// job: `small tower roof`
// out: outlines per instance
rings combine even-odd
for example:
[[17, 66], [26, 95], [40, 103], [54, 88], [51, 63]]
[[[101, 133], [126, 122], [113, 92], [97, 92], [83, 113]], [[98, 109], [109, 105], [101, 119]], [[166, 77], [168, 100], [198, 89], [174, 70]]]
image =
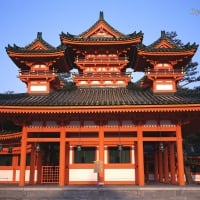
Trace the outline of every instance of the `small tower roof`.
[[15, 44], [13, 46], [9, 45], [8, 46], [7, 48], [6, 46], [6, 51], [9, 52], [9, 51], [18, 52], [25, 52], [29, 53], [27, 52], [35, 53], [39, 52], [41, 53], [45, 52], [43, 53], [50, 52], [54, 52], [58, 51], [63, 50], [63, 47], [61, 46], [55, 47], [51, 45], [42, 38], [42, 32], [38, 32], [37, 35], [36, 39], [32, 42], [24, 47], [20, 47]]
[[167, 36], [166, 32], [162, 30], [161, 32], [161, 36], [154, 42], [151, 44], [147, 46], [143, 45], [139, 46], [138, 50], [143, 50], [151, 52], [182, 52], [190, 50], [194, 50], [196, 51], [198, 47], [194, 42], [191, 46], [190, 43], [186, 44], [187, 45], [176, 44], [172, 39]]
[[67, 68], [64, 56], [66, 47], [63, 45], [57, 46], [59, 47], [54, 47], [44, 40], [42, 36], [42, 32], [38, 32], [37, 35], [36, 39], [34, 39], [31, 43], [24, 47], [20, 47], [15, 44], [13, 46], [9, 45], [6, 48], [7, 53], [9, 56], [18, 67], [22, 69], [27, 69], [27, 65], [29, 65], [29, 63], [34, 63], [41, 62], [41, 58], [42, 58], [42, 62], [54, 63], [59, 62], [64, 66]]
[[146, 47], [144, 44], [139, 44], [137, 47], [137, 55], [138, 53], [137, 59], [134, 66], [136, 71], [144, 71], [144, 69], [150, 66], [150, 62], [171, 62], [175, 61], [177, 63], [175, 67], [182, 66], [183, 66], [192, 58], [196, 51], [198, 47], [199, 46], [194, 43], [193, 44], [187, 43], [186, 45], [180, 44], [175, 43], [172, 39], [168, 37], [165, 31], [161, 31], [161, 35], [160, 36], [156, 41]]
[[99, 17], [97, 21], [89, 28], [85, 31], [78, 35], [74, 35], [67, 32], [67, 34], [66, 34], [62, 32], [60, 35], [61, 41], [66, 41], [71, 43], [73, 40], [73, 43], [80, 42], [86, 42], [86, 43], [90, 42], [94, 43], [92, 42], [100, 43], [105, 42], [109, 43], [115, 41], [130, 41], [128, 42], [136, 41], [137, 39], [137, 43], [140, 43], [141, 42], [143, 38], [143, 34], [141, 31], [138, 33], [135, 32], [127, 35], [120, 32], [111, 26], [104, 18], [104, 16], [103, 11], [100, 11]]

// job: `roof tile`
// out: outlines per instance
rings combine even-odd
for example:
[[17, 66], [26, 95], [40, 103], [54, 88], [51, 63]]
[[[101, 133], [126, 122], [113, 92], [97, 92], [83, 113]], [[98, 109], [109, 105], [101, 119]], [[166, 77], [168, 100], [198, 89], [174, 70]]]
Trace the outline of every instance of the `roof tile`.
[[47, 95], [37, 94], [0, 94], [0, 105], [29, 106], [75, 106], [80, 105], [80, 106], [111, 105], [155, 105], [178, 104], [185, 104], [200, 103], [200, 97], [199, 95], [191, 97], [189, 94], [182, 94], [178, 92], [174, 94], [155, 94], [148, 90], [132, 90], [125, 88], [79, 88], [75, 90], [70, 91], [64, 90], [58, 90], [51, 93]]

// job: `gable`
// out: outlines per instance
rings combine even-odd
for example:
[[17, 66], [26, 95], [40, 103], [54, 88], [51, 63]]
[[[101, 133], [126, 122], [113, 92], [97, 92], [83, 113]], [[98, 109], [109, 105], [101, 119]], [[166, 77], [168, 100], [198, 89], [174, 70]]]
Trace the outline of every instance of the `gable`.
[[155, 47], [156, 48], [173, 48], [174, 46], [172, 44], [165, 40], [162, 40], [162, 41], [158, 43]]
[[35, 42], [28, 47], [29, 50], [47, 50], [48, 49], [44, 44], [39, 41], [37, 41]]
[[103, 21], [99, 21], [96, 25], [92, 27], [89, 31], [82, 35], [83, 38], [90, 38], [88, 37], [97, 38], [101, 37], [106, 38], [104, 37], [109, 38], [119, 38], [121, 35], [109, 26]]
[[94, 37], [92, 38], [98, 37], [102, 37], [113, 38], [114, 37], [113, 34], [112, 34], [107, 30], [103, 27], [100, 27], [92, 33], [89, 37]]

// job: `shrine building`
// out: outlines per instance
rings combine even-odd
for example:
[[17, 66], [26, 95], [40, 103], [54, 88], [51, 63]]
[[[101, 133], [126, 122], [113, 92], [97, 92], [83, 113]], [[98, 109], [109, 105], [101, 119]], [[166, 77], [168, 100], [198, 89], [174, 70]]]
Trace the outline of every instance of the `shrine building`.
[[[59, 46], [55, 47], [51, 45], [43, 38], [42, 33], [38, 32], [36, 39], [23, 48], [14, 44], [6, 46], [6, 52], [15, 65], [19, 68], [18, 78], [27, 85], [27, 93], [0, 94], [0, 184], [17, 184], [21, 186], [28, 184], [56, 184], [60, 186], [79, 184], [134, 184], [142, 186], [150, 182], [170, 184], [176, 184], [182, 186], [186, 184], [184, 168], [183, 139], [186, 135], [199, 131], [200, 103], [200, 97], [182, 92], [178, 85], [185, 75], [185, 68], [197, 51], [198, 45], [194, 44], [177, 45], [168, 37], [165, 31], [161, 31], [160, 37], [151, 44], [147, 46], [143, 44], [143, 32], [134, 32], [130, 34], [124, 34], [113, 28], [104, 18], [103, 12], [100, 12], [99, 18], [90, 28], [78, 35], [61, 32]], [[144, 72], [144, 77], [136, 83], [131, 83], [131, 75], [126, 68], [132, 68], [134, 72]], [[197, 175], [195, 180], [200, 182], [200, 176]], [[75, 74], [70, 72], [76, 69]]]

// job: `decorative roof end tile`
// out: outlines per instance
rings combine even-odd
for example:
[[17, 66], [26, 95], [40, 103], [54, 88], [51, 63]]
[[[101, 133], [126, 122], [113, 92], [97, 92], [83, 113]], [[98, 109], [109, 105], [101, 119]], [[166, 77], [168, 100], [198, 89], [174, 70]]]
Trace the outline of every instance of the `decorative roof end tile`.
[[40, 39], [38, 40], [42, 39], [42, 32], [38, 32], [37, 35], [37, 39]]
[[99, 20], [104, 20], [104, 16], [103, 11], [100, 11]]

